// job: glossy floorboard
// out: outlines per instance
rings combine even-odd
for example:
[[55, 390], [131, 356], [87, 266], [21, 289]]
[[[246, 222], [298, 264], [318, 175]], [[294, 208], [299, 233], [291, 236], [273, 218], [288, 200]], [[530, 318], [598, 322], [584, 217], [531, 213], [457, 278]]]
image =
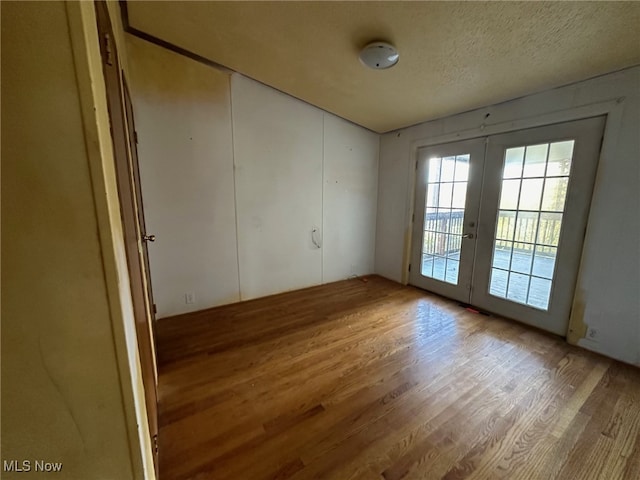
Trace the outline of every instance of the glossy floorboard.
[[158, 321], [161, 480], [204, 479], [386, 479], [640, 479], [640, 370], [573, 347], [558, 338], [507, 320], [470, 313], [449, 300], [372, 276], [367, 281], [351, 280]]

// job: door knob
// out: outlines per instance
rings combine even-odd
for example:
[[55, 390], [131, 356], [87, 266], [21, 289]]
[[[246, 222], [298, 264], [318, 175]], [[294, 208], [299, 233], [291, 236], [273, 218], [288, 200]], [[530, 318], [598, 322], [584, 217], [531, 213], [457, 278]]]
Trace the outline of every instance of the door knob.
[[462, 238], [467, 238], [472, 239], [474, 238], [474, 234], [473, 233], [470, 233], [462, 235]]
[[146, 235], [146, 234], [141, 238], [145, 241], [154, 242], [155, 240], [155, 235]]

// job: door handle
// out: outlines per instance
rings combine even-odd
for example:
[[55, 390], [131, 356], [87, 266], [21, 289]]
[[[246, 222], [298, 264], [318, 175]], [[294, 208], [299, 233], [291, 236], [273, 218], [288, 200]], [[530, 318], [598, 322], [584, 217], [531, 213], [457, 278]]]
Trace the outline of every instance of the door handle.
[[474, 234], [472, 233], [469, 233], [462, 235], [462, 238], [467, 238], [472, 239], [474, 238]]
[[143, 235], [142, 240], [146, 242], [155, 242], [156, 237], [154, 236], [156, 235], [145, 235], [147, 234]]

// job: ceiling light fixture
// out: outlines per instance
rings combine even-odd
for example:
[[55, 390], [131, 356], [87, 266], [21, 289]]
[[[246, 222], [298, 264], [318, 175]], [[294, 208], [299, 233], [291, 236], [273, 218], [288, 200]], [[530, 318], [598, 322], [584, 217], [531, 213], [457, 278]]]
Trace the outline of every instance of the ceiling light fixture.
[[373, 69], [386, 69], [396, 65], [399, 59], [399, 54], [394, 46], [385, 42], [373, 42], [364, 47], [360, 53], [359, 57], [362, 64]]

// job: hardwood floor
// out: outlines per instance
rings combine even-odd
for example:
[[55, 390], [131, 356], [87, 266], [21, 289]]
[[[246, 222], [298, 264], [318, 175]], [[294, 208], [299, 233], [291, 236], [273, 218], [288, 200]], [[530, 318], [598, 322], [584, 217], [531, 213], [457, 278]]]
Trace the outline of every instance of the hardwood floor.
[[158, 321], [161, 480], [204, 479], [386, 479], [640, 479], [640, 370], [566, 344], [563, 340], [507, 320], [472, 313], [447, 300], [373, 276], [366, 282], [355, 279]]

